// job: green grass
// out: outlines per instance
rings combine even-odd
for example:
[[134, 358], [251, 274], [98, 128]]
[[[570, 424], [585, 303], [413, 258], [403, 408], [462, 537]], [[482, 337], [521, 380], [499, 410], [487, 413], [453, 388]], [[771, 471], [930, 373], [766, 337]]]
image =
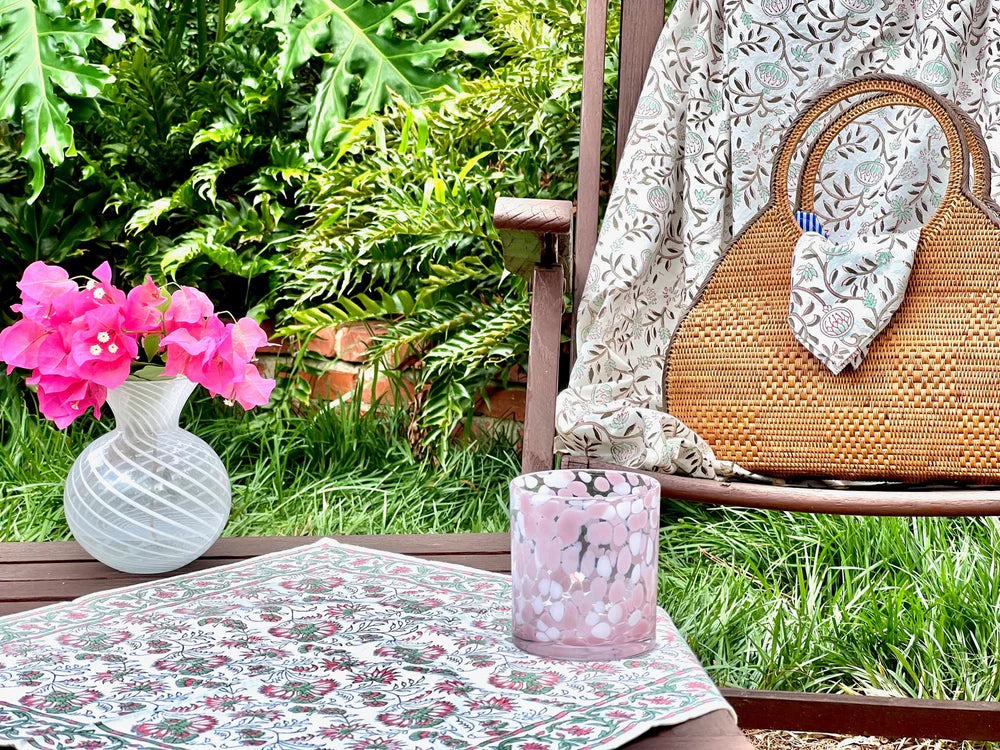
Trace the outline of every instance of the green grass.
[[716, 680], [724, 684], [779, 689], [995, 701], [1000, 695], [1000, 578], [996, 550], [1000, 549], [1000, 523], [995, 519], [883, 519], [698, 508], [676, 506], [663, 531], [660, 598]]
[[[495, 442], [488, 445], [474, 444], [441, 457], [439, 464], [415, 459], [405, 438], [407, 415], [399, 411], [376, 418], [361, 415], [356, 408], [326, 409], [304, 417], [280, 410], [243, 414], [211, 400], [200, 388], [185, 408], [181, 424], [212, 445], [228, 468], [233, 486], [233, 509], [226, 536], [497, 531], [508, 528], [506, 489], [509, 478], [518, 472], [518, 458], [512, 445]], [[80, 419], [65, 434], [34, 415], [11, 380], [0, 378], [0, 539], [8, 541], [39, 541], [71, 538], [62, 509], [62, 486], [73, 460], [91, 440], [114, 426], [108, 409], [101, 420]]]
[[[995, 701], [1000, 694], [1000, 581], [1000, 523], [994, 519], [885, 519], [804, 515], [671, 504], [665, 510], [660, 573], [660, 599], [717, 681], [735, 686]], [[185, 410], [184, 425], [211, 443], [228, 466], [234, 486], [234, 507], [227, 535], [504, 531], [507, 525], [506, 483], [519, 469], [514, 446], [495, 442], [454, 450], [437, 464], [413, 457], [406, 439], [406, 415], [397, 412], [376, 419], [350, 410], [328, 410], [307, 417], [267, 412], [240, 415], [197, 395]], [[85, 421], [63, 434], [35, 417], [12, 381], [0, 379], [0, 539], [37, 541], [70, 537], [61, 508], [62, 482], [75, 456], [88, 441], [110, 427], [110, 419]]]

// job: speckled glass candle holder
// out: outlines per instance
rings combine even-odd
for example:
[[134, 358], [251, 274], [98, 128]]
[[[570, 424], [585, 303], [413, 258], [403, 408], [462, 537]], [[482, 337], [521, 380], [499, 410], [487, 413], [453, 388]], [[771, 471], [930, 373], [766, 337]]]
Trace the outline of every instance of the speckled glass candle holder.
[[518, 648], [543, 657], [586, 660], [610, 660], [634, 656], [653, 649], [655, 638], [659, 515], [659, 484], [651, 478], [637, 473], [595, 470], [558, 470], [522, 475], [513, 480], [510, 487], [513, 609], [513, 639]]

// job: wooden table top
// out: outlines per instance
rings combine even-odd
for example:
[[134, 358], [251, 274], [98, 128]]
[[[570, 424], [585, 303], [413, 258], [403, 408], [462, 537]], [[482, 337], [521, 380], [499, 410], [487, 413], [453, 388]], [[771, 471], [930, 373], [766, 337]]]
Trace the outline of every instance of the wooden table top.
[[[146, 576], [118, 572], [94, 561], [76, 542], [0, 543], [0, 616], [77, 598], [93, 592], [127, 586], [158, 578], [206, 569], [267, 553], [313, 542], [317, 537], [252, 537], [220, 539], [205, 555], [186, 567], [163, 576]], [[499, 572], [510, 572], [509, 536], [505, 533], [486, 534], [341, 536], [336, 538], [347, 543]], [[748, 750], [752, 747], [727, 712], [717, 711], [679, 725], [651, 731], [627, 745], [630, 750]]]

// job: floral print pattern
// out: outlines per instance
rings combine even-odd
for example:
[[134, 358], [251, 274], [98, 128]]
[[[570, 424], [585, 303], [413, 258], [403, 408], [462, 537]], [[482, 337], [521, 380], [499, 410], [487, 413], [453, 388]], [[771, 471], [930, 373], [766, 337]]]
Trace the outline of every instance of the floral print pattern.
[[[807, 3], [788, 0], [677, 0], [657, 44], [611, 194], [578, 315], [576, 336], [578, 357], [557, 408], [557, 450], [627, 466], [709, 477], [739, 473], [738, 467], [716, 460], [709, 445], [682, 423], [662, 411], [665, 354], [677, 326], [731, 240], [768, 201], [772, 163], [779, 140], [806, 103], [827, 88], [854, 76], [879, 73], [905, 76], [925, 84], [960, 107], [978, 123], [992, 152], [994, 186], [1000, 177], [1000, 21], [996, 7], [981, 0], [925, 1], [819, 0]], [[929, 113], [909, 107], [886, 107], [860, 118], [841, 132], [824, 155], [817, 182], [815, 212], [833, 241], [845, 242], [862, 234], [907, 232], [925, 224], [942, 198], [949, 159], [942, 131]], [[797, 189], [802, 153], [843, 107], [812, 127], [791, 172], [790, 196]]]
[[863, 235], [844, 243], [838, 243], [810, 231], [799, 238], [792, 256], [789, 324], [796, 339], [836, 375], [846, 367], [857, 368], [863, 360], [872, 342], [887, 325], [903, 300], [915, 258], [920, 235], [919, 229], [901, 233]]
[[656, 649], [641, 657], [614, 662], [559, 662], [534, 657], [512, 646], [510, 580], [502, 575], [324, 541], [211, 570], [107, 592], [0, 619], [0, 739], [21, 748], [63, 748], [70, 750], [229, 749], [263, 747], [285, 750], [480, 748], [614, 748], [645, 728], [672, 724], [728, 707], [664, 612], [658, 612]]

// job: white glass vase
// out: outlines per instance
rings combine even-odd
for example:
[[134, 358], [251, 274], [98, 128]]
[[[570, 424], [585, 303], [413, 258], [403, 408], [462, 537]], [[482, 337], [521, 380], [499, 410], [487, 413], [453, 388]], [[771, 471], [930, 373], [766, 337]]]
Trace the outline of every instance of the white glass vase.
[[150, 574], [178, 569], [201, 555], [221, 534], [231, 510], [231, 490], [228, 475], [220, 458], [208, 444], [179, 426], [180, 411], [196, 385], [184, 377], [129, 381], [108, 392], [108, 402], [116, 419], [116, 428], [91, 443], [76, 460], [69, 473], [64, 493], [65, 516], [76, 539], [90, 554], [107, 565], [124, 572]]

